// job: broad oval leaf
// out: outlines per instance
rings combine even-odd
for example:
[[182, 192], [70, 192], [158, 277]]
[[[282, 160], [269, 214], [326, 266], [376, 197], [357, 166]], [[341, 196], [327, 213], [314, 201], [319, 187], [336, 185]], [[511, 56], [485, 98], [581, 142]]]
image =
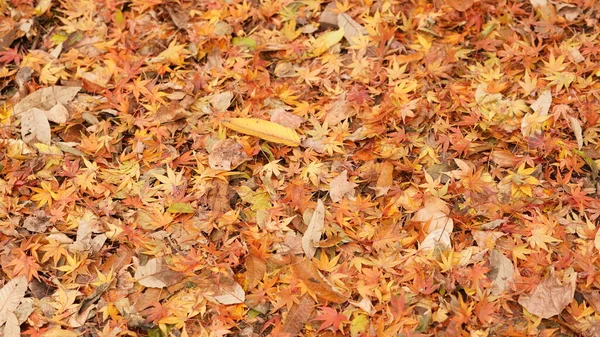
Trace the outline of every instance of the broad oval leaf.
[[300, 145], [300, 138], [297, 133], [293, 129], [265, 120], [253, 118], [231, 118], [223, 121], [223, 125], [237, 132], [258, 137], [265, 140], [286, 145], [295, 147]]

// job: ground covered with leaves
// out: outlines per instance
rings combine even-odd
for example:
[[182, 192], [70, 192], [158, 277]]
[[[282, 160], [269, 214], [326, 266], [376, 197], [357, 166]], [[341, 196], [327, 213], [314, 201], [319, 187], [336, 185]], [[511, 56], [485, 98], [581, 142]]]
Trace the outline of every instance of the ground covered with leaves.
[[376, 0], [207, 0], [197, 1], [133, 0], [1, 0], [0, 9], [0, 331], [5, 337], [138, 336], [591, 336], [600, 336], [600, 179], [599, 119], [600, 3], [590, 0], [438, 0], [432, 1]]

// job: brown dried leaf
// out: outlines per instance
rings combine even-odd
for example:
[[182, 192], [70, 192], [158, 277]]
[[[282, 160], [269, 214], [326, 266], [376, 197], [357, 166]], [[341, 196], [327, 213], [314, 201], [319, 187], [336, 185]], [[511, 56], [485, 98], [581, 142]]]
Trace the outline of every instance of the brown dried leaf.
[[0, 326], [6, 322], [9, 314], [13, 314], [19, 304], [24, 297], [27, 289], [27, 278], [24, 276], [20, 276], [11, 280], [4, 285], [0, 290]]
[[474, 0], [447, 0], [448, 5], [449, 5], [456, 10], [462, 12], [466, 11], [472, 7], [474, 2]]
[[209, 157], [209, 166], [213, 169], [230, 171], [251, 158], [246, 153], [241, 145], [232, 139], [226, 139], [217, 142], [212, 148]]
[[394, 165], [388, 161], [384, 161], [380, 166], [380, 174], [378, 180], [377, 180], [375, 189], [377, 197], [385, 195], [389, 190], [392, 185], [393, 181], [393, 173]]
[[333, 202], [338, 202], [342, 200], [344, 196], [350, 197], [350, 198], [354, 197], [355, 189], [358, 185], [356, 183], [348, 181], [347, 172], [345, 169], [341, 174], [331, 180], [330, 185], [330, 196]]
[[37, 141], [49, 145], [51, 142], [51, 131], [49, 122], [44, 111], [37, 108], [33, 108], [23, 112], [21, 116], [21, 137], [24, 142], [29, 143], [33, 141]]
[[565, 307], [570, 304], [573, 299], [576, 285], [577, 275], [573, 271], [562, 284], [556, 277], [552, 269], [548, 276], [542, 280], [542, 281], [531, 294], [523, 295], [519, 296], [518, 303], [531, 313], [542, 318], [547, 319], [556, 315], [560, 314]]
[[494, 295], [498, 295], [510, 288], [510, 284], [514, 282], [514, 268], [513, 264], [510, 259], [509, 259], [497, 250], [493, 250], [490, 255], [490, 267], [491, 269], [487, 276], [492, 280], [492, 288], [491, 293]]
[[305, 294], [299, 298], [299, 302], [294, 304], [285, 317], [284, 321], [283, 332], [288, 333], [294, 336], [298, 334], [309, 320], [313, 314], [315, 302], [313, 298], [307, 294]]
[[312, 216], [307, 229], [304, 234], [302, 238], [302, 247], [305, 253], [309, 258], [313, 257], [316, 251], [315, 244], [320, 241], [322, 232], [324, 226], [325, 214], [325, 206], [320, 198], [317, 202], [317, 206]]
[[309, 291], [315, 294], [319, 298], [336, 303], [341, 303], [347, 300], [347, 296], [338, 291], [332, 283], [325, 279], [313, 262], [305, 259], [300, 261], [294, 256], [292, 254], [291, 268], [294, 276], [303, 282]]
[[356, 38], [366, 35], [368, 35], [368, 31], [361, 25], [353, 19], [348, 14], [344, 13], [340, 13], [337, 17], [338, 26], [344, 29], [344, 38], [353, 46], [356, 42]]
[[246, 258], [245, 264], [246, 270], [246, 276], [248, 283], [248, 289], [253, 289], [263, 278], [267, 270], [266, 265], [266, 261], [262, 258], [254, 254], [251, 249], [249, 254]]

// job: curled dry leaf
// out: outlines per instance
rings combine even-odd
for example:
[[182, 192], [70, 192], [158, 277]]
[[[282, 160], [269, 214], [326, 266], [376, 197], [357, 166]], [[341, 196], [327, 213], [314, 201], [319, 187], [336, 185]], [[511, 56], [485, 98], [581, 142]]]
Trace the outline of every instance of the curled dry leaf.
[[531, 313], [542, 318], [548, 319], [556, 315], [560, 314], [565, 307], [570, 304], [573, 299], [576, 285], [577, 275], [574, 271], [561, 282], [557, 279], [553, 269], [550, 272], [535, 289], [531, 294], [527, 294], [519, 296], [518, 303]]
[[[135, 280], [142, 285], [148, 288], [163, 288], [167, 287], [167, 283], [162, 279], [162, 274], [163, 270], [162, 259], [154, 258], [147, 261], [147, 263], [143, 266], [137, 266], [134, 276]], [[137, 262], [137, 259], [133, 260]]]
[[272, 111], [270, 121], [290, 128], [295, 129], [300, 127], [304, 121], [301, 117], [297, 116], [292, 113], [285, 110], [286, 109], [278, 108]]

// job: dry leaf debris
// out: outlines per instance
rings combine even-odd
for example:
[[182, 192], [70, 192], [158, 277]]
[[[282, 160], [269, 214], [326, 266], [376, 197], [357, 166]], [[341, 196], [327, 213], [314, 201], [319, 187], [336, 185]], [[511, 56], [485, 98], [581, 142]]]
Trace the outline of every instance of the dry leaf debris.
[[600, 329], [600, 238], [599, 121], [600, 3], [593, 1], [474, 1], [470, 0], [218, 1], [56, 1], [0, 0], [0, 185], [0, 334], [7, 336], [293, 336], [597, 336]]

